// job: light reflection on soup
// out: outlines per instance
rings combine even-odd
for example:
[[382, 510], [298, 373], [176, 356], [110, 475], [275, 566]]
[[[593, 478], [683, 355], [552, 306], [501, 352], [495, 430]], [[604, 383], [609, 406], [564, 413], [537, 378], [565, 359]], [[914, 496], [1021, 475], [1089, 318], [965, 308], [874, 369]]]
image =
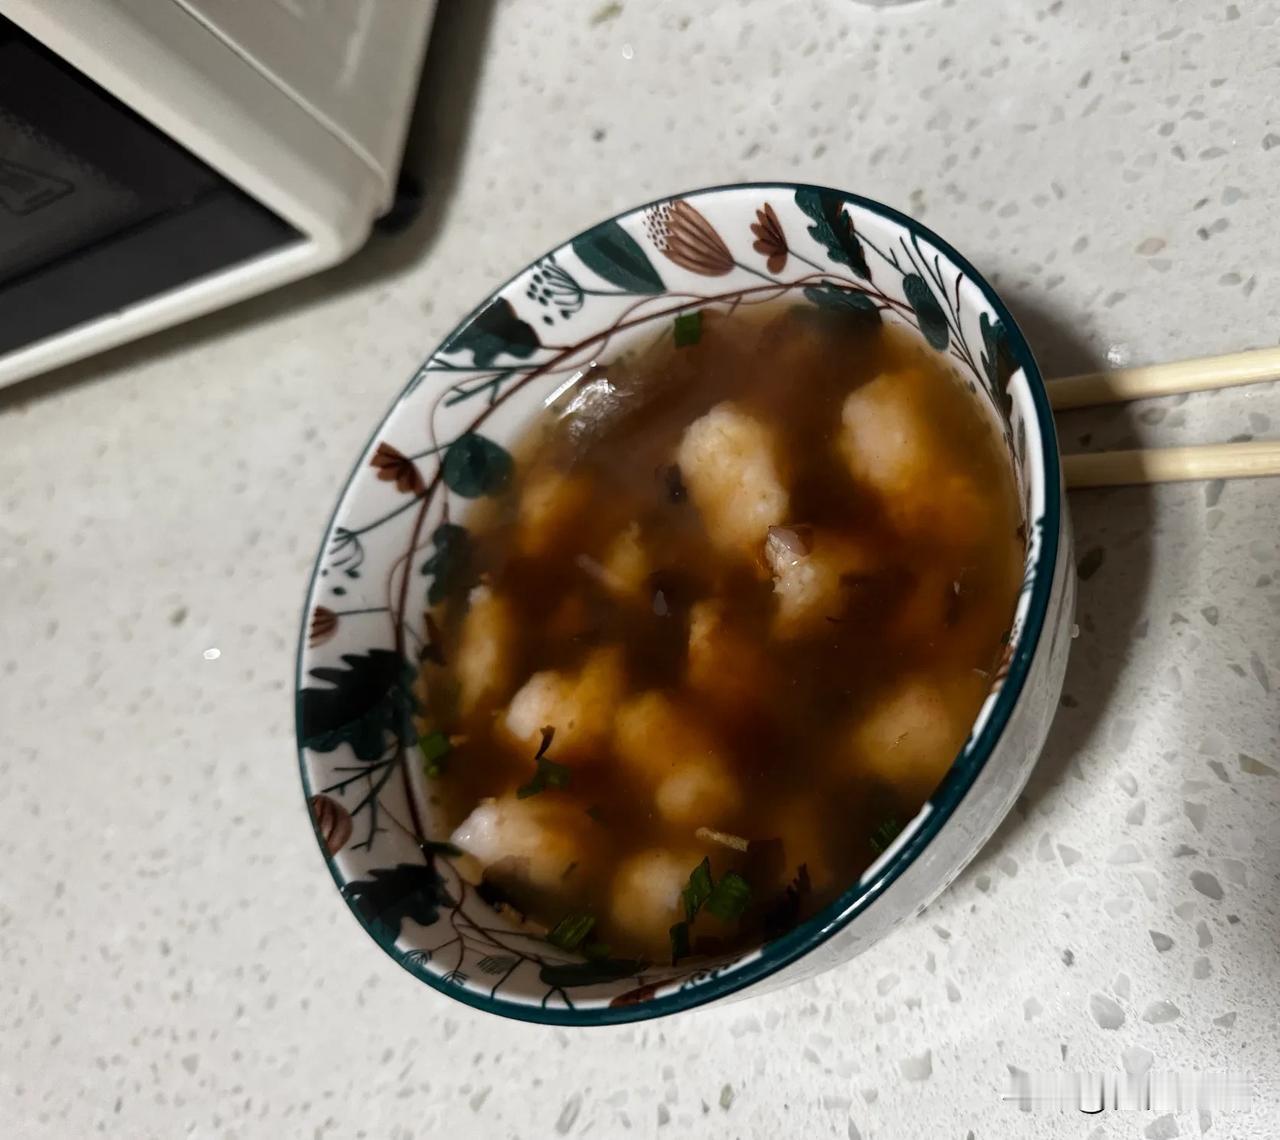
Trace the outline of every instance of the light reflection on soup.
[[509, 493], [472, 512], [471, 587], [434, 611], [443, 663], [423, 666], [431, 796], [452, 826], [467, 869], [571, 950], [660, 961], [733, 949], [775, 936], [824, 905], [852, 882], [931, 793], [963, 743], [1003, 652], [1021, 578], [1024, 544], [1013, 474], [1002, 443], [974, 392], [905, 331], [791, 306], [769, 305], [733, 314], [701, 313], [696, 343], [677, 347], [670, 333], [648, 350], [593, 370], [537, 422], [517, 449], [517, 476]]

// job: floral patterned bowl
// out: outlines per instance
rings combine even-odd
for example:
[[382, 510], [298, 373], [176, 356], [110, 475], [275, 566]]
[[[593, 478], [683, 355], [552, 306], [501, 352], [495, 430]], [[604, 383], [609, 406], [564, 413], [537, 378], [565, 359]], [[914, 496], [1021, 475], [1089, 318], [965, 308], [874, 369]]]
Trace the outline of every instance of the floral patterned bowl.
[[[812, 186], [762, 183], [702, 190], [644, 206], [590, 228], [520, 272], [469, 315], [421, 367], [377, 429], [348, 482], [328, 530], [310, 584], [297, 668], [297, 729], [302, 782], [329, 871], [361, 924], [396, 961], [434, 989], [480, 1009], [527, 1020], [566, 1024], [598, 1024], [653, 1017], [804, 976], [852, 956], [924, 906], [955, 877], [1007, 813], [1042, 745], [1062, 686], [1074, 592], [1055, 432], [1043, 384], [1027, 344], [995, 292], [952, 247], [908, 217], [855, 195]], [[1026, 574], [1003, 666], [959, 756], [931, 799], [866, 872], [822, 912], [773, 941], [740, 956], [673, 966], [628, 959], [585, 960], [546, 943], [459, 874], [443, 822], [433, 815], [414, 727], [417, 666], [434, 652], [426, 608], [466, 582], [466, 503], [501, 490], [513, 475], [508, 445], [551, 395], [574, 381], [586, 367], [691, 311], [785, 298], [818, 306], [846, 308], [914, 329], [978, 394], [1003, 433], [1023, 498]]]

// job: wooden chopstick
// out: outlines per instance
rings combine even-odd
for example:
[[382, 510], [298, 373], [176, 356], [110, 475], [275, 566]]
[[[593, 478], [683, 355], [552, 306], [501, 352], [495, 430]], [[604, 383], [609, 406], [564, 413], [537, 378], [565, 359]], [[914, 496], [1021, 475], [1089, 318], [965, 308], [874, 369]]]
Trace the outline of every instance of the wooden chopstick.
[[[1068, 489], [1191, 480], [1280, 476], [1280, 442], [1248, 442], [1063, 455], [1063, 474]], [[1266, 348], [1219, 356], [1074, 376], [1045, 382], [1054, 411], [1234, 386], [1280, 379], [1280, 348]]]
[[1248, 442], [1165, 448], [1070, 454], [1062, 457], [1064, 477], [1068, 488], [1081, 488], [1205, 479], [1258, 477], [1280, 475], [1280, 441], [1253, 441]]
[[1142, 398], [1208, 390], [1280, 379], [1280, 348], [1266, 348], [1219, 356], [1074, 376], [1048, 381], [1046, 385], [1052, 407], [1057, 410], [1129, 401]]

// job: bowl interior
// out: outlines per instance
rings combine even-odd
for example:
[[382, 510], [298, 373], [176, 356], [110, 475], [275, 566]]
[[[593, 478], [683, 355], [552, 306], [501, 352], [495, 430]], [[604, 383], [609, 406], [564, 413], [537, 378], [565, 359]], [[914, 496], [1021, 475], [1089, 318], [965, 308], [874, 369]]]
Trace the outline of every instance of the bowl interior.
[[[319, 840], [341, 893], [373, 937], [406, 968], [437, 988], [480, 1008], [532, 1020], [587, 1024], [647, 1017], [695, 1005], [755, 981], [801, 956], [854, 918], [900, 870], [912, 839], [929, 818], [950, 812], [980, 768], [1018, 693], [1024, 661], [1034, 644], [1054, 562], [1045, 548], [1046, 510], [1056, 510], [1056, 446], [1041, 383], [1024, 341], [994, 293], [956, 253], [917, 224], [875, 203], [818, 187], [773, 184], [708, 189], [652, 204], [597, 225], [526, 268], [468, 316], [416, 373], [361, 455], [331, 522], [311, 583], [298, 667], [298, 735], [302, 778]], [[544, 405], [574, 385], [587, 367], [667, 330], [684, 313], [780, 300], [845, 309], [906, 327], [953, 366], [1000, 431], [1019, 484], [1027, 550], [1024, 580], [1005, 658], [953, 770], [919, 814], [838, 901], [782, 938], [743, 955], [671, 966], [629, 959], [586, 960], [555, 948], [464, 878], [432, 802], [414, 732], [417, 669], [430, 643], [423, 614], [446, 586], [466, 543], [467, 505], [504, 487], [512, 472], [509, 448]]]

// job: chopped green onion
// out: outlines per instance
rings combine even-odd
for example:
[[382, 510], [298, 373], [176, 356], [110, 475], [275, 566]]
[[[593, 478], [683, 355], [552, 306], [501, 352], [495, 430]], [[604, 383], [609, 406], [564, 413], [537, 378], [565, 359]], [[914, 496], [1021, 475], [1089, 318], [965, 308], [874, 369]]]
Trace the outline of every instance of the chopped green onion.
[[674, 320], [674, 339], [676, 347], [683, 347], [696, 345], [700, 341], [702, 330], [702, 311], [694, 311], [676, 316]]
[[690, 875], [687, 885], [682, 890], [681, 894], [687, 920], [692, 921], [702, 906], [712, 893], [713, 885], [709, 858], [704, 858]]
[[869, 842], [874, 851], [878, 854], [882, 853], [888, 847], [901, 831], [902, 827], [896, 819], [891, 817], [882, 822], [870, 838]]
[[707, 910], [718, 918], [727, 921], [732, 921], [741, 917], [750, 902], [751, 892], [749, 885], [743, 877], [735, 872], [729, 871], [715, 885], [705, 903]]
[[595, 917], [584, 914], [576, 914], [563, 917], [547, 936], [547, 941], [564, 951], [573, 951], [579, 947], [595, 925]]
[[763, 916], [763, 927], [766, 941], [771, 941], [794, 927], [798, 922], [812, 892], [811, 882], [806, 863], [801, 863], [797, 869], [796, 875], [783, 891], [765, 909]]
[[542, 740], [535, 757], [535, 773], [531, 780], [517, 789], [517, 798], [523, 799], [541, 792], [549, 788], [563, 788], [568, 785], [571, 773], [567, 766], [548, 759], [546, 753], [554, 736], [554, 727], [548, 726], [542, 729]]
[[423, 758], [423, 771], [429, 777], [439, 777], [445, 768], [443, 762], [453, 750], [453, 746], [446, 734], [440, 731], [433, 731], [419, 738], [418, 745]]
[[535, 773], [531, 780], [517, 789], [517, 797], [523, 799], [551, 788], [562, 789], [568, 785], [571, 773], [569, 767], [539, 756], [535, 762]]

